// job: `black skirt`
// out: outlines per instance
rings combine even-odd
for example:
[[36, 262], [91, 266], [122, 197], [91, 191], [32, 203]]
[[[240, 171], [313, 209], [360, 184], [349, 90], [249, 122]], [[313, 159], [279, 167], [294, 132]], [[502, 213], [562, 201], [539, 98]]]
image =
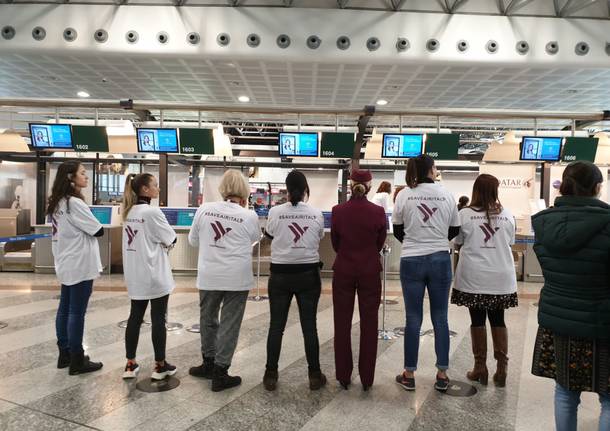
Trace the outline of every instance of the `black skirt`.
[[506, 309], [518, 306], [518, 298], [517, 293], [496, 295], [488, 294], [475, 294], [461, 291], [454, 288], [452, 291], [451, 299], [451, 303], [460, 306], [464, 306], [469, 308], [478, 309], [494, 310], [501, 309]]
[[539, 327], [537, 334], [532, 365], [532, 374], [542, 377], [551, 378], [565, 388], [574, 391], [583, 391], [610, 394], [610, 339], [590, 339], [564, 336], [556, 334], [545, 328]]

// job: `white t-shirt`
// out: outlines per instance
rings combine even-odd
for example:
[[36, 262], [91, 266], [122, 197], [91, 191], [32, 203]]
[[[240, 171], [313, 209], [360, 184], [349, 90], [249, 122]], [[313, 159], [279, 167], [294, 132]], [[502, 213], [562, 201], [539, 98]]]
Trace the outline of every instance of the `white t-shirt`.
[[55, 213], [51, 216], [52, 232], [52, 251], [54, 258], [56, 275], [61, 284], [68, 286], [74, 285], [83, 281], [97, 279], [103, 268], [101, 262], [98, 241], [94, 236], [102, 227], [98, 220], [94, 217], [86, 203], [77, 197], [70, 197], [68, 207], [66, 198], [60, 200]]
[[319, 263], [319, 243], [324, 234], [324, 220], [322, 212], [300, 201], [295, 207], [289, 202], [272, 208], [269, 212], [267, 224], [265, 229], [273, 238], [271, 246], [271, 262], [277, 264], [296, 264]]
[[123, 237], [122, 244], [124, 276], [130, 298], [136, 300], [143, 300], [159, 298], [169, 294], [174, 289], [175, 285], [171, 270], [167, 247], [171, 245], [176, 239], [176, 234], [169, 224], [166, 218], [160, 209], [146, 204], [139, 204], [132, 207], [123, 225]]
[[376, 193], [373, 197], [372, 202], [379, 206], [383, 207], [385, 212], [388, 213], [391, 207], [391, 202], [390, 195], [386, 192], [379, 192], [381, 193]]
[[202, 290], [241, 291], [250, 289], [253, 285], [252, 254], [252, 245], [260, 239], [260, 228], [257, 214], [253, 211], [243, 208], [238, 204], [227, 201], [204, 203], [197, 211], [189, 235], [189, 243], [194, 247], [199, 247], [197, 287]]
[[401, 257], [409, 257], [430, 255], [437, 252], [449, 250], [448, 231], [450, 226], [460, 226], [459, 216], [454, 197], [441, 184], [431, 183], [423, 183], [412, 189], [407, 187], [398, 194], [392, 216], [392, 223], [398, 225], [404, 225], [404, 239], [402, 243]]
[[456, 274], [454, 287], [462, 292], [497, 295], [514, 293], [517, 289], [516, 276], [512, 252], [510, 246], [515, 243], [515, 221], [511, 213], [505, 208], [499, 215], [490, 215], [491, 224], [489, 224], [485, 212], [477, 212], [470, 208], [465, 208], [460, 211], [461, 227], [460, 233], [455, 240], [455, 244], [463, 244], [460, 253]]

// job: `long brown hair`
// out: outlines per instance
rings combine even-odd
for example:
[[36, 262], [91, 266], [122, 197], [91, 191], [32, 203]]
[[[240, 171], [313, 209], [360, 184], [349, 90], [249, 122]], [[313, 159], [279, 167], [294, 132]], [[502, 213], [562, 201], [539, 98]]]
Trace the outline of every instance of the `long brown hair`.
[[129, 212], [136, 203], [137, 203], [139, 194], [144, 186], [148, 186], [153, 178], [153, 175], [149, 173], [143, 173], [141, 174], [129, 174], [126, 179], [124, 191], [122, 210], [121, 212], [123, 221], [125, 221]]
[[390, 183], [387, 181], [382, 181], [379, 186], [377, 190], [377, 193], [381, 193], [384, 192], [390, 194], [392, 190], [392, 188], [391, 183]]
[[411, 189], [415, 188], [427, 178], [430, 170], [435, 166], [434, 159], [427, 155], [423, 154], [419, 156], [408, 160], [406, 175], [406, 183]]
[[76, 190], [73, 179], [81, 166], [81, 162], [70, 160], [60, 164], [52, 187], [51, 195], [48, 200], [48, 204], [46, 214], [51, 215], [55, 214], [58, 208], [59, 203], [61, 199], [66, 198], [67, 211], [69, 212], [69, 198], [74, 197], [84, 201], [84, 197], [81, 192]]
[[485, 211], [487, 217], [488, 223], [491, 223], [490, 214], [499, 214], [503, 208], [499, 200], [498, 195], [499, 181], [495, 176], [487, 174], [482, 174], [478, 176], [473, 185], [472, 198], [469, 208], [470, 208], [476, 211]]

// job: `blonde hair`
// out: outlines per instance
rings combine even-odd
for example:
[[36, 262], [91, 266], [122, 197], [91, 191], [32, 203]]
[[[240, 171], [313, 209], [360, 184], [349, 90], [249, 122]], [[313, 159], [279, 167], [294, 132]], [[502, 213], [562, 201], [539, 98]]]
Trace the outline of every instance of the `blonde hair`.
[[153, 175], [149, 173], [143, 173], [141, 174], [131, 174], [127, 175], [124, 191], [121, 215], [123, 221], [125, 221], [129, 212], [138, 200], [138, 195], [143, 186], [148, 186], [153, 177]]
[[369, 192], [371, 188], [371, 182], [364, 183], [360, 183], [352, 181], [351, 185], [352, 195], [357, 197], [361, 197], [367, 195]]
[[247, 181], [243, 174], [239, 171], [234, 169], [230, 169], [225, 172], [220, 183], [218, 190], [224, 200], [231, 197], [238, 197], [247, 202], [250, 192], [249, 186]]

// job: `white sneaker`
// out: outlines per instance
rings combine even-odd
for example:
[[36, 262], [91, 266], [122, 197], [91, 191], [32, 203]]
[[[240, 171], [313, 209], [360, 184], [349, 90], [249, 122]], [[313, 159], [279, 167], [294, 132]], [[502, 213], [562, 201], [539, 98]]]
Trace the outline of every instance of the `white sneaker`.
[[122, 378], [125, 379], [129, 379], [136, 378], [138, 373], [139, 373], [140, 368], [138, 364], [136, 363], [127, 363]]
[[162, 380], [169, 376], [173, 376], [177, 372], [177, 368], [165, 361], [163, 366], [156, 365], [154, 371], [150, 377], [154, 380]]

